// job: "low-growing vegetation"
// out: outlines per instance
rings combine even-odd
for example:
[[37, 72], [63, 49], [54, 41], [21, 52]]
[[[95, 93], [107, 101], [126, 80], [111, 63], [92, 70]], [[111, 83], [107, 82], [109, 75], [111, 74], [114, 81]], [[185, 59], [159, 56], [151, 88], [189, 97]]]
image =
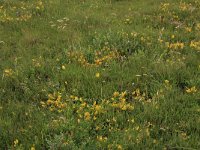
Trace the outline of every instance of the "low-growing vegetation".
[[189, 150], [200, 149], [200, 2], [196, 0], [167, 0], [162, 2], [158, 0], [94, 0], [51, 0], [47, 1], [41, 0], [0, 0], [0, 119], [0, 149], [32, 150], [43, 149], [119, 149], [142, 149]]

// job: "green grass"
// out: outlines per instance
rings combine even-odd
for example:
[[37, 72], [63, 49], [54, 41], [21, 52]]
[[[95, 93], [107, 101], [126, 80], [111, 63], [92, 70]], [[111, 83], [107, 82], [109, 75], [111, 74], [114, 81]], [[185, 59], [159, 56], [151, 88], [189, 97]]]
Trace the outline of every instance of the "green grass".
[[86, 0], [59, 0], [47, 1], [39, 0], [35, 1], [31, 0], [1, 0], [0, 5], [0, 128], [0, 149], [120, 149], [165, 149], [169, 150], [176, 149], [200, 149], [200, 12], [200, 2], [193, 0], [168, 0], [162, 3], [158, 0], [141, 0], [137, 1], [131, 0]]

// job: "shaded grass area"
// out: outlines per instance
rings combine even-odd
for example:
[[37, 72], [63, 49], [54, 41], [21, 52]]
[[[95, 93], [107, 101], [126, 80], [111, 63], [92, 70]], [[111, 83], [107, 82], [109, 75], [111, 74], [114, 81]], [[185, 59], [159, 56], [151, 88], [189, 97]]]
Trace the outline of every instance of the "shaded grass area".
[[199, 149], [200, 121], [200, 38], [200, 17], [199, 2], [194, 0], [174, 1], [167, 1], [163, 4], [158, 1], [148, 1], [143, 0], [135, 1], [116, 0], [92, 1], [71, 1], [66, 0], [42, 1], [14, 1], [0, 1], [0, 77], [0, 148], [6, 149], [111, 149]]

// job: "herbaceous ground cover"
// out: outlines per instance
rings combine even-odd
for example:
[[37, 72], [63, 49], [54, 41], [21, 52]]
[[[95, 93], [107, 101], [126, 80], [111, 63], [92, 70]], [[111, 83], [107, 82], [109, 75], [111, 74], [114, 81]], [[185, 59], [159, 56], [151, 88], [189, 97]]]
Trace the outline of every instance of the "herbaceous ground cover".
[[167, 0], [162, 2], [157, 0], [55, 0], [0, 0], [0, 149], [53, 149], [168, 149], [200, 149], [200, 140], [200, 2], [196, 0]]

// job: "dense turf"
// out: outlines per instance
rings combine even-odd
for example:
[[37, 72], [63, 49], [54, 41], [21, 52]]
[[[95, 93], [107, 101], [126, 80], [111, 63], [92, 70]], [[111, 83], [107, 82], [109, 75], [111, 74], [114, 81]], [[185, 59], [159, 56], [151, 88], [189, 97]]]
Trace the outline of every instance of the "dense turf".
[[0, 132], [0, 149], [120, 149], [200, 149], [200, 13], [200, 2], [193, 0], [166, 0], [163, 4], [158, 0], [72, 0], [0, 0]]

